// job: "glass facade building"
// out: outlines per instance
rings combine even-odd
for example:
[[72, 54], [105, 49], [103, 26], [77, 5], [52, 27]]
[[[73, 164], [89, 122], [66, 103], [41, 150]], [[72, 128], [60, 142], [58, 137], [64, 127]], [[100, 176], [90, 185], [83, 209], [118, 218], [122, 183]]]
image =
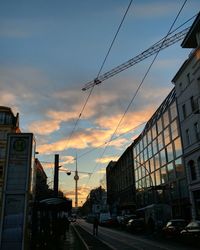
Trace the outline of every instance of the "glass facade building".
[[182, 157], [182, 144], [180, 136], [180, 129], [175, 94], [175, 89], [173, 89], [154, 114], [147, 123], [143, 131], [133, 144], [133, 158], [135, 176], [136, 194], [136, 198], [137, 208], [141, 208], [151, 204], [159, 203], [169, 204], [172, 208], [173, 217], [181, 217], [190, 218], [190, 209], [188, 189], [185, 170]]

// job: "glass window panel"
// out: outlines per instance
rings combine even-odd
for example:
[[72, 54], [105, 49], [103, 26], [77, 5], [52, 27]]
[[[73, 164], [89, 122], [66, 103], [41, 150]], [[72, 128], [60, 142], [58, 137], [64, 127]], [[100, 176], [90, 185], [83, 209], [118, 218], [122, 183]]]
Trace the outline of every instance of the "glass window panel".
[[182, 155], [182, 147], [180, 138], [177, 138], [174, 142], [175, 154], [176, 158]]
[[173, 163], [170, 163], [167, 165], [168, 175], [169, 180], [174, 180], [175, 179], [175, 175]]
[[160, 170], [156, 170], [158, 171], [155, 171], [156, 185], [160, 185], [161, 183]]
[[145, 165], [142, 165], [141, 168], [141, 172], [142, 178], [146, 176], [146, 170]]
[[154, 140], [157, 135], [157, 132], [156, 123], [152, 128], [152, 136]]
[[175, 161], [175, 167], [176, 175], [179, 179], [179, 177], [184, 177], [185, 175], [185, 171], [184, 166], [182, 162], [182, 159], [180, 158]]
[[178, 138], [178, 131], [177, 120], [174, 120], [171, 124], [170, 128], [171, 126], [171, 132], [172, 140], [176, 138], [177, 136]]
[[162, 167], [161, 170], [161, 180], [162, 184], [166, 183], [168, 180], [168, 175], [166, 167]]
[[151, 128], [147, 133], [148, 144], [152, 141], [151, 130]]
[[164, 137], [165, 145], [169, 144], [170, 142], [170, 136], [169, 127], [167, 127], [164, 131]]
[[158, 148], [160, 151], [162, 149], [164, 145], [163, 142], [163, 137], [161, 133], [157, 138]]
[[139, 143], [140, 145], [140, 151], [144, 150], [143, 149], [143, 140], [141, 139]]
[[157, 126], [158, 134], [163, 130], [162, 123], [162, 118], [160, 118], [157, 122]]
[[154, 173], [155, 172], [151, 173], [150, 178], [151, 182], [151, 186], [155, 186], [155, 178]]
[[166, 150], [164, 149], [160, 151], [161, 165], [162, 166], [166, 164]]
[[152, 144], [149, 144], [148, 147], [148, 155], [150, 159], [152, 156]]
[[153, 154], [156, 154], [158, 150], [157, 147], [157, 140], [155, 139], [152, 143], [153, 150]]
[[143, 138], [143, 143], [145, 148], [147, 145], [147, 138], [146, 133]]
[[173, 160], [174, 159], [173, 154], [173, 149], [172, 144], [169, 144], [166, 149], [167, 149], [167, 162], [169, 162]]
[[159, 154], [160, 153], [156, 154], [154, 158], [155, 162], [155, 170], [160, 168], [160, 159]]
[[147, 175], [146, 178], [146, 186], [149, 187], [151, 186], [151, 181], [150, 177], [151, 179], [150, 175]]
[[154, 167], [154, 159], [153, 156], [150, 160], [150, 172], [153, 172], [155, 168]]
[[170, 109], [171, 121], [177, 117], [177, 111], [176, 102], [174, 102], [170, 107]]
[[147, 148], [145, 148], [144, 151], [144, 161], [147, 161], [148, 157], [147, 152]]
[[169, 123], [169, 118], [168, 109], [163, 115], [163, 121], [164, 127], [168, 127], [167, 126]]

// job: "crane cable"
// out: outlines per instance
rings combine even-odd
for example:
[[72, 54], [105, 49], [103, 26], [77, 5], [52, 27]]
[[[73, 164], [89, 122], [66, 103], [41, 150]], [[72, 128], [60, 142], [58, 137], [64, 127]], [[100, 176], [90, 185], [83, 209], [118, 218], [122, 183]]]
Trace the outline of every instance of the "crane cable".
[[[120, 30], [123, 23], [128, 12], [133, 1], [134, 0], [131, 0], [129, 3], [127, 8], [119, 25], [115, 35], [110, 45], [107, 53], [104, 59], [99, 71], [97, 75], [97, 79], [98, 78], [104, 66], [110, 52], [113, 45]], [[74, 132], [82, 115], [89, 100], [90, 96], [91, 97], [95, 84], [90, 90], [90, 91], [85, 101], [83, 106], [75, 123], [71, 133], [70, 134], [68, 138], [66, 149], [67, 148], [68, 150], [68, 146]]]
[[[125, 111], [119, 121], [113, 133], [110, 138], [110, 139], [106, 145], [99, 159], [103, 159], [102, 158], [109, 144], [112, 140], [118, 129], [124, 117], [128, 111], [135, 98], [139, 91], [146, 78], [156, 59], [160, 51], [161, 50], [158, 50], [149, 66], [142, 80], [136, 90], [134, 94]], [[170, 33], [181, 12], [185, 5], [187, 1], [188, 0], [185, 0], [181, 7], [172, 24], [170, 27], [169, 32], [168, 30], [167, 34], [163, 40], [162, 44], [160, 46], [161, 49], [163, 43], [164, 43], [167, 37]], [[97, 167], [98, 163], [97, 163], [94, 168], [92, 172], [93, 173], [94, 173]], [[90, 176], [89, 181], [91, 178]]]

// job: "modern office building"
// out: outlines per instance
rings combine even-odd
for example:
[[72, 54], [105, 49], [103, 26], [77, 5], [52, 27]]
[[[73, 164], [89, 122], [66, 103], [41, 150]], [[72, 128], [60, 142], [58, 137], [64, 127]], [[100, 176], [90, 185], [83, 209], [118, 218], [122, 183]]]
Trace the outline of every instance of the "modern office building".
[[182, 138], [183, 140], [183, 144], [184, 164], [185, 164], [189, 187], [190, 200], [192, 207], [191, 206], [192, 217], [195, 218], [200, 219], [200, 13], [196, 18], [189, 31], [186, 36], [181, 45], [183, 48], [187, 48], [192, 49], [192, 52], [190, 53], [188, 58], [183, 64], [175, 76], [172, 81], [175, 85], [177, 98], [177, 102], [180, 120]]
[[[0, 198], [1, 200], [2, 192], [3, 183], [4, 175], [4, 170], [6, 161], [6, 157], [7, 139], [7, 134], [10, 133], [20, 133], [19, 124], [19, 116], [18, 114], [15, 116], [11, 109], [12, 108], [1, 106], [0, 107]], [[0, 207], [1, 205], [1, 201], [0, 202]]]
[[134, 171], [133, 166], [133, 152], [132, 145], [130, 145], [124, 152], [116, 162], [111, 161], [108, 165], [106, 169], [107, 185], [107, 201], [109, 205], [111, 212], [113, 215], [126, 213], [130, 213], [134, 212], [136, 208], [135, 193]]
[[140, 209], [151, 204], [168, 204], [172, 209], [172, 216], [177, 218], [179, 217], [190, 218], [190, 206], [185, 167], [183, 163], [182, 146], [182, 142], [181, 142], [179, 121], [177, 111], [175, 92], [175, 87], [169, 94], [151, 118], [147, 123], [143, 131], [133, 143], [133, 151], [135, 175], [136, 197], [137, 209]]

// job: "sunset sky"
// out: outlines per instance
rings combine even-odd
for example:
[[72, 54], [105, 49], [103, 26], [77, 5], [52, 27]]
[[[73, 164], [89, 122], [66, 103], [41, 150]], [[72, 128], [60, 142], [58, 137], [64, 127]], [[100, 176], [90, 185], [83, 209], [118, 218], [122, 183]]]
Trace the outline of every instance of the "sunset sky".
[[[138, 86], [141, 82], [153, 58], [153, 56], [105, 81], [95, 87], [79, 120], [78, 118], [90, 91], [81, 91], [86, 83], [94, 79], [97, 75], [130, 1], [126, 0], [20, 0], [0, 0], [0, 88], [1, 97], [0, 106], [10, 106], [15, 114], [19, 111], [20, 119], [20, 127], [22, 131], [34, 133], [36, 140], [38, 155], [48, 177], [48, 183], [52, 186], [54, 155], [60, 154], [60, 165], [64, 168], [74, 171], [76, 154], [78, 168], [80, 172], [92, 173], [91, 177], [87, 174], [79, 174], [79, 205], [84, 202], [91, 189], [105, 184], [105, 169], [110, 160], [117, 160], [125, 150], [141, 132], [145, 124], [173, 87], [171, 81], [183, 62], [188, 57], [190, 50], [182, 49], [179, 42], [160, 52], [142, 86], [116, 132], [112, 141], [107, 145], [132, 98]], [[104, 73], [136, 56], [164, 37], [168, 32], [184, 1], [180, 0], [137, 0], [133, 1], [108, 57], [101, 73]], [[179, 26], [198, 13], [200, 9], [200, 0], [188, 0], [175, 24], [174, 29]], [[70, 176], [60, 171], [60, 183], [59, 188], [69, 197], [74, 199], [74, 173]], [[179, 30], [191, 26], [193, 19]]]

